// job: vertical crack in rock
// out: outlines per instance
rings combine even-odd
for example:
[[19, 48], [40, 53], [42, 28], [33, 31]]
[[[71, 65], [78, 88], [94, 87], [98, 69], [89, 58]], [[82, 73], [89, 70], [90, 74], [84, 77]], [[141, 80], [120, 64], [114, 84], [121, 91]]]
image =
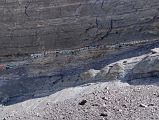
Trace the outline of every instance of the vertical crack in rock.
[[[107, 37], [108, 37], [108, 36], [111, 32], [113, 28], [113, 19], [110, 19], [110, 26], [104, 35], [101, 34], [103, 33], [98, 33], [99, 26], [100, 24], [98, 18], [98, 16], [96, 16], [96, 20], [95, 21], [96, 27], [97, 29], [96, 34], [94, 38], [94, 39], [98, 41], [102, 40]], [[93, 41], [92, 44], [94, 43]]]
[[157, 18], [157, 15], [155, 15], [154, 17], [153, 15], [152, 22], [153, 24]]
[[62, 8], [59, 8], [60, 14], [61, 17], [62, 15]]
[[31, 1], [28, 1], [26, 5], [25, 6], [25, 14], [28, 18], [29, 16], [27, 12], [27, 10], [31, 3]]
[[101, 9], [103, 9], [104, 1], [105, 0], [102, 0], [101, 5]]
[[13, 30], [11, 30], [10, 36], [11, 42], [13, 39]]
[[80, 3], [78, 7], [77, 7], [75, 12], [74, 15], [76, 17], [78, 17], [80, 14], [80, 12], [82, 4]]
[[96, 17], [96, 28], [98, 29], [99, 28], [98, 17], [97, 15]]
[[111, 18], [110, 23], [110, 28], [109, 26], [108, 30], [105, 35], [104, 35], [99, 39], [102, 40], [105, 38], [109, 35], [113, 28], [113, 20]]

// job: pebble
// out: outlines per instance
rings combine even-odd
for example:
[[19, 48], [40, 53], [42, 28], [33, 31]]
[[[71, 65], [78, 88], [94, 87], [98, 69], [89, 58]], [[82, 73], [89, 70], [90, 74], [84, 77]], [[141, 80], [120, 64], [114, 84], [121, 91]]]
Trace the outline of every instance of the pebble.
[[82, 100], [79, 104], [80, 105], [85, 105], [87, 101], [86, 100]]
[[144, 104], [140, 104], [139, 107], [143, 107], [146, 108], [148, 106]]
[[105, 112], [104, 112], [100, 114], [100, 116], [105, 117], [107, 117], [109, 115]]

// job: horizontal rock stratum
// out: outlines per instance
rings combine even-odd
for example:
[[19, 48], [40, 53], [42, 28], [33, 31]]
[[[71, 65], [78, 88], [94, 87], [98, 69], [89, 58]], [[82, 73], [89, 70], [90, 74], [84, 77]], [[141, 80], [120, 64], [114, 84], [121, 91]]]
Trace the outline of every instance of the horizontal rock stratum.
[[159, 120], [159, 29], [159, 0], [0, 0], [0, 120], [65, 120], [137, 120]]
[[148, 39], [150, 40], [159, 37], [159, 0], [153, 0], [149, 1], [145, 0], [2, 0], [0, 3], [0, 56], [18, 54], [23, 54], [34, 53], [38, 51], [59, 49], [78, 48], [83, 47], [89, 45], [99, 44], [103, 44], [109, 45], [116, 44], [122, 42], [127, 42]]

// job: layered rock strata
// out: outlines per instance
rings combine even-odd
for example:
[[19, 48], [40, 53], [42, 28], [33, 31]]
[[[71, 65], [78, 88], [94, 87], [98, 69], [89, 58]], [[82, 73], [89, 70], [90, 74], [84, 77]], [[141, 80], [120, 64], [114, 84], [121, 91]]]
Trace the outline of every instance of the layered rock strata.
[[79, 48], [88, 45], [100, 44], [104, 44], [108, 45], [113, 44], [124, 42], [138, 41], [147, 39], [150, 41], [154, 38], [158, 38], [159, 26], [159, 10], [158, 12], [159, 4], [159, 0], [153, 0], [149, 1], [145, 0], [104, 0], [10, 0], [2, 0], [0, 3], [0, 56], [17, 55], [25, 55], [29, 53], [35, 53], [38, 51], [58, 49]]

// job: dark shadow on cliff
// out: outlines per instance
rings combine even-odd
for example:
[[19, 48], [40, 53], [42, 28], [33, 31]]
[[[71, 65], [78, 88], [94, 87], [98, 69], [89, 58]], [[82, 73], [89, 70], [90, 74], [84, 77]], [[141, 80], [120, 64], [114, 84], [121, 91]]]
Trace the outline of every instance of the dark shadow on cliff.
[[[99, 81], [80, 81], [79, 79], [79, 75], [80, 73], [88, 70], [93, 68], [96, 69], [100, 69], [109, 64], [120, 60], [129, 58], [142, 55], [151, 51], [149, 50], [156, 47], [159, 47], [159, 46], [158, 42], [154, 44], [150, 44], [141, 46], [134, 49], [128, 50], [124, 52], [112, 54], [110, 55], [106, 55], [101, 58], [95, 59], [91, 61], [93, 62], [89, 62], [86, 64], [74, 67], [64, 68], [59, 71], [56, 72], [58, 73], [50, 76], [49, 76], [27, 77], [27, 76], [25, 69], [25, 66], [24, 66], [20, 68], [14, 70], [16, 71], [12, 71], [12, 75], [15, 72], [20, 72], [17, 74], [21, 74], [21, 78], [19, 79], [13, 78], [8, 81], [6, 85], [0, 86], [0, 91], [3, 97], [2, 104], [8, 106], [6, 105], [10, 105], [25, 101], [31, 99], [33, 99], [48, 96], [66, 88], [79, 86], [82, 85], [88, 85], [93, 82], [95, 83]], [[122, 81], [134, 85], [146, 85], [146, 83], [151, 84], [155, 83], [157, 81], [155, 80], [150, 82], [145, 82], [147, 81], [142, 82], [138, 82], [134, 83], [133, 81]]]

